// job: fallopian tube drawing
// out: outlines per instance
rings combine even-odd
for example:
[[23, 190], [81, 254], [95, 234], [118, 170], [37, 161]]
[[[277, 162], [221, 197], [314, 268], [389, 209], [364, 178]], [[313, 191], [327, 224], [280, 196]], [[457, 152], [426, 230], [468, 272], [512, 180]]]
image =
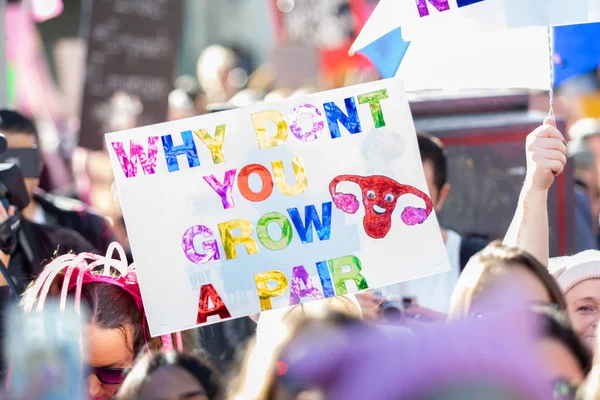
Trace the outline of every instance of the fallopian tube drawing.
[[357, 213], [359, 206], [359, 202], [354, 194], [338, 192], [335, 190], [337, 185], [342, 182], [352, 182], [357, 184], [361, 187], [365, 214], [363, 221], [364, 229], [368, 236], [377, 239], [385, 238], [392, 226], [392, 215], [395, 209], [399, 197], [406, 194], [412, 194], [420, 198], [425, 202], [426, 208], [417, 208], [409, 206], [404, 209], [401, 215], [402, 221], [407, 225], [416, 225], [425, 222], [433, 210], [433, 204], [427, 194], [411, 186], [401, 184], [385, 176], [373, 176], [365, 177], [354, 175], [342, 175], [333, 179], [329, 187], [330, 193], [334, 202], [337, 207], [347, 213], [352, 214]]

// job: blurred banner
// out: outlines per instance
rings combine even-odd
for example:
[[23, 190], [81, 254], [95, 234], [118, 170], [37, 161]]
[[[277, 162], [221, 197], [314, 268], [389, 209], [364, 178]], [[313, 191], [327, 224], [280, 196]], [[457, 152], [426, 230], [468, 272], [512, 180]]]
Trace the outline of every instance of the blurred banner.
[[370, 61], [362, 55], [351, 57], [347, 54], [350, 46], [366, 22], [375, 6], [377, 1], [369, 0], [271, 0], [276, 26], [278, 42], [279, 46], [304, 46], [311, 47], [317, 50], [320, 62], [320, 70], [326, 75], [344, 74], [350, 69], [371, 67]]
[[524, 28], [480, 33], [459, 39], [452, 37], [441, 37], [437, 40], [425, 39], [412, 42], [396, 74], [404, 80], [407, 92], [437, 89], [448, 89], [452, 90], [465, 89], [522, 88], [545, 90], [550, 88], [550, 60], [547, 28], [541, 27]]
[[175, 68], [179, 52], [181, 32], [182, 5], [181, 0], [145, 0], [142, 7], [138, 0], [105, 0], [91, 2], [91, 21], [89, 31], [85, 85], [82, 110], [79, 144], [83, 147], [94, 150], [102, 150], [104, 145], [103, 137], [105, 133], [131, 128], [137, 126], [164, 122], [167, 116], [168, 96], [173, 87]]
[[352, 46], [357, 51], [387, 33], [398, 27], [402, 26], [404, 39], [409, 41], [425, 38], [438, 38], [456, 34], [473, 35], [474, 31], [525, 27], [532, 26], [557, 26], [600, 21], [600, 7], [597, 0], [382, 0]]
[[[594, 23], [592, 24], [587, 24], [564, 26], [554, 28], [554, 46], [555, 78], [554, 82], [555, 86], [559, 86], [573, 78], [596, 71], [600, 66], [600, 23]], [[597, 88], [592, 86], [592, 90]]]
[[39, 35], [30, 12], [24, 4], [8, 4], [6, 10], [6, 30], [8, 86], [9, 104], [24, 113], [32, 116], [38, 121], [49, 121], [54, 120], [63, 112], [61, 96], [52, 79]]

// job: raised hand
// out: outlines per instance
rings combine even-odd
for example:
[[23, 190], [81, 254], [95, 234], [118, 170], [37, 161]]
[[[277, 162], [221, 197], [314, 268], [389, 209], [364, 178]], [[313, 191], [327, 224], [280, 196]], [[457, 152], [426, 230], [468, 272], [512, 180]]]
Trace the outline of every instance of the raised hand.
[[555, 177], [563, 171], [567, 161], [567, 147], [563, 135], [552, 125], [546, 119], [545, 124], [536, 129], [528, 136], [526, 144], [527, 164], [527, 175], [526, 184], [528, 184], [530, 189], [538, 191], [548, 191], [554, 181]]

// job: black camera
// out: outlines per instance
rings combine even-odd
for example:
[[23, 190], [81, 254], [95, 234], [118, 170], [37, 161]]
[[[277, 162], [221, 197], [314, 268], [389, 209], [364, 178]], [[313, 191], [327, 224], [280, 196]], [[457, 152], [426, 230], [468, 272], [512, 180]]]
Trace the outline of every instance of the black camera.
[[379, 306], [380, 314], [384, 322], [391, 324], [396, 324], [400, 323], [403, 316], [404, 310], [405, 310], [415, 305], [415, 299], [411, 297], [403, 297], [402, 302], [391, 300], [385, 299]]
[[[19, 161], [11, 163], [5, 162], [0, 163], [0, 202], [7, 211], [10, 206], [14, 206], [18, 210], [22, 210], [28, 206], [30, 199], [21, 169], [18, 164], [24, 161], [18, 158]], [[18, 241], [18, 232], [20, 228], [20, 221], [18, 215], [13, 215], [6, 220], [0, 223], [0, 250], [6, 254], [12, 254], [16, 248]], [[0, 134], [0, 160], [6, 160], [7, 151], [7, 141], [4, 135]], [[36, 153], [38, 149], [21, 149], [24, 150], [31, 150]], [[13, 158], [9, 153], [9, 158]]]
[[[35, 161], [30, 157], [38, 157], [39, 153], [37, 148], [25, 149], [8, 149], [7, 141], [4, 135], [0, 133], [0, 201], [6, 209], [11, 205], [15, 207], [19, 210], [22, 210], [28, 206], [30, 199], [25, 183], [21, 165], [35, 165]], [[38, 177], [39, 175], [39, 166], [38, 168]]]

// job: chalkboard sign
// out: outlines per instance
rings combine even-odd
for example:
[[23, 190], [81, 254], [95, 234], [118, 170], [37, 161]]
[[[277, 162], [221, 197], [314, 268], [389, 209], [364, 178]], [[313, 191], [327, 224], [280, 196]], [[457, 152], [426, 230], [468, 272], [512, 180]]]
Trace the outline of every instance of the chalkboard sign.
[[79, 143], [83, 147], [94, 150], [103, 150], [105, 133], [137, 126], [157, 123], [166, 121], [168, 102], [168, 96], [173, 87], [175, 68], [180, 43], [182, 8], [181, 0], [91, 0], [91, 14], [86, 65], [86, 72]]

